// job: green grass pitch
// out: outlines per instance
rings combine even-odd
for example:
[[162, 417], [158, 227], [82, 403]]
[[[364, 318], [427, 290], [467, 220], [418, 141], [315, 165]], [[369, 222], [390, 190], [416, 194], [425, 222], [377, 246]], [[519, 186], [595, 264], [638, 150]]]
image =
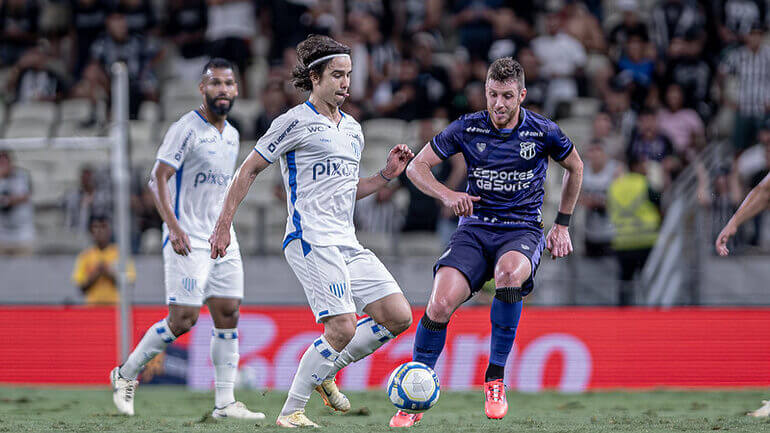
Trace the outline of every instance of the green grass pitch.
[[[414, 431], [436, 433], [465, 432], [708, 432], [719, 431], [742, 432], [770, 432], [770, 419], [757, 419], [745, 416], [745, 411], [758, 408], [762, 399], [770, 398], [770, 390], [714, 391], [593, 392], [582, 394], [561, 394], [549, 392], [534, 394], [508, 393], [509, 413], [502, 421], [489, 420], [484, 416], [482, 391], [443, 393], [437, 406], [430, 410]], [[73, 432], [113, 431], [118, 432], [228, 432], [283, 431], [273, 424], [286, 395], [282, 392], [269, 391], [261, 392], [238, 390], [236, 396], [252, 409], [265, 412], [268, 418], [256, 426], [253, 422], [215, 421], [209, 417], [213, 402], [213, 394], [191, 392], [181, 387], [139, 386], [136, 404], [137, 415], [130, 418], [117, 415], [111, 401], [111, 391], [106, 388], [34, 388], [1, 386], [0, 391], [0, 432], [44, 431]], [[316, 430], [342, 433], [391, 431], [386, 425], [394, 410], [382, 391], [348, 393], [353, 406], [350, 415], [331, 414], [315, 394], [307, 407], [307, 415], [325, 428]]]

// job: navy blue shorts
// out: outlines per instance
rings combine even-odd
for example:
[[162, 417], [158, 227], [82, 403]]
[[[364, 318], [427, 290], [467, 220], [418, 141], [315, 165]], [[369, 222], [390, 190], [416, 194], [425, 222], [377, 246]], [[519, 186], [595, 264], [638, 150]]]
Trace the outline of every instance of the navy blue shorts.
[[531, 275], [522, 286], [522, 295], [528, 295], [534, 288], [534, 277], [540, 261], [545, 245], [545, 238], [541, 229], [533, 227], [521, 227], [503, 228], [464, 224], [459, 226], [451, 238], [447, 251], [439, 258], [434, 267], [434, 276], [440, 267], [446, 266], [455, 268], [461, 272], [469, 282], [472, 295], [481, 289], [485, 282], [494, 277], [494, 267], [501, 256], [510, 251], [517, 251], [529, 258], [531, 266]]

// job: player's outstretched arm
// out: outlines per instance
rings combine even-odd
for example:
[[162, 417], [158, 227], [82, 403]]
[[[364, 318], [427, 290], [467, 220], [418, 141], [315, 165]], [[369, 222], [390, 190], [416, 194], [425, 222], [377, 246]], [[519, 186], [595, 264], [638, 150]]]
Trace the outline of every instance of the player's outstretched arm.
[[221, 212], [209, 241], [211, 248], [211, 258], [215, 259], [219, 257], [225, 257], [226, 250], [230, 243], [230, 229], [236, 210], [245, 197], [250, 187], [259, 173], [269, 166], [269, 162], [256, 151], [252, 151], [239, 168], [236, 173], [232, 181], [228, 187]]
[[720, 233], [717, 238], [715, 246], [717, 251], [720, 256], [725, 256], [730, 253], [726, 245], [731, 237], [737, 232], [738, 227], [764, 210], [767, 209], [770, 202], [770, 173], [756, 186], [752, 189]]
[[569, 155], [563, 160], [558, 163], [565, 168], [559, 210], [560, 215], [549, 232], [546, 238], [546, 246], [550, 251], [553, 258], [558, 258], [566, 256], [573, 252], [573, 249], [567, 225], [569, 217], [573, 212], [578, 198], [582, 182], [583, 172], [583, 163], [578, 154], [577, 150], [573, 148]]
[[480, 200], [480, 197], [470, 195], [466, 193], [453, 191], [437, 180], [431, 171], [432, 168], [443, 161], [435, 152], [430, 145], [425, 145], [407, 168], [407, 176], [423, 193], [441, 201], [443, 205], [453, 210], [456, 216], [469, 216], [473, 214], [473, 203]]
[[177, 254], [185, 256], [189, 254], [191, 250], [191, 244], [188, 236], [181, 228], [172, 207], [170, 194], [168, 186], [168, 181], [176, 172], [175, 168], [163, 162], [158, 160], [153, 167], [148, 185], [153, 197], [154, 202], [159, 214], [169, 229], [169, 240], [173, 249]]
[[404, 170], [407, 164], [415, 156], [406, 144], [397, 144], [389, 153], [385, 167], [376, 174], [366, 178], [360, 178], [357, 187], [356, 196], [356, 200], [363, 198], [377, 191], [383, 187], [391, 180], [399, 176]]

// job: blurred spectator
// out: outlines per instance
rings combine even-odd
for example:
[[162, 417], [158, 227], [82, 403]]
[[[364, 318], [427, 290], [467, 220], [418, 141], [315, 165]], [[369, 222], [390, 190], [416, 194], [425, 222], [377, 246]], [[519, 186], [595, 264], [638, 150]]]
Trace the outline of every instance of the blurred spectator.
[[86, 233], [89, 229], [88, 225], [92, 215], [101, 215], [106, 217], [112, 214], [112, 198], [110, 182], [105, 172], [98, 173], [92, 168], [87, 166], [80, 169], [80, 184], [77, 190], [67, 193], [64, 199], [64, 208], [65, 226], [77, 233]]
[[[437, 200], [423, 193], [409, 180], [404, 172], [399, 178], [400, 185], [406, 188], [409, 194], [409, 202], [403, 227], [402, 232], [419, 231], [426, 231], [433, 232], [438, 231], [443, 245], [447, 243], [457, 225], [457, 219], [451, 210], [442, 206]], [[456, 155], [431, 169], [437, 180], [443, 183], [451, 190], [459, 190], [463, 185], [466, 175], [466, 168], [462, 155]], [[423, 120], [419, 122], [418, 141], [420, 148], [417, 152], [424, 146], [429, 144], [436, 132], [432, 120]]]
[[733, 144], [738, 151], [742, 151], [752, 144], [758, 128], [770, 112], [770, 46], [762, 43], [764, 32], [761, 27], [755, 26], [745, 38], [742, 46], [730, 52], [720, 67], [720, 72], [723, 78], [728, 75], [736, 77], [738, 82], [738, 95], [737, 108], [733, 133]]
[[285, 112], [289, 108], [287, 96], [283, 89], [283, 81], [279, 78], [275, 77], [269, 79], [262, 90], [262, 94], [261, 98], [263, 110], [257, 117], [255, 127], [255, 135], [257, 138], [262, 136], [268, 129], [273, 120]]
[[713, 74], [710, 66], [703, 58], [703, 42], [689, 34], [683, 38], [674, 38], [669, 49], [669, 56], [666, 60], [665, 82], [680, 84], [685, 96], [684, 105], [695, 109], [703, 119], [710, 119], [713, 114], [713, 105], [710, 92]]
[[537, 113], [543, 113], [548, 85], [548, 81], [543, 78], [540, 72], [540, 66], [539, 61], [530, 47], [526, 46], [520, 49], [517, 59], [522, 66], [525, 73], [525, 86], [527, 90], [527, 94], [523, 104], [526, 108]]
[[7, 79], [7, 90], [11, 100], [15, 102], [26, 101], [57, 101], [67, 93], [71, 84], [71, 80], [64, 61], [51, 53], [47, 41], [41, 40], [37, 46], [27, 51], [12, 68]]
[[132, 216], [131, 241], [131, 248], [132, 254], [139, 254], [141, 251], [143, 236], [145, 232], [155, 230], [157, 233], [157, 239], [161, 239], [161, 228], [163, 221], [158, 212], [153, 200], [148, 184], [145, 173], [150, 171], [143, 167], [135, 170], [132, 176], [130, 205]]
[[[357, 100], [370, 96], [371, 92], [391, 77], [394, 68], [400, 57], [399, 51], [392, 39], [385, 38], [374, 15], [364, 12], [351, 12], [348, 19], [353, 31], [366, 49], [366, 61], [365, 66], [366, 82], [364, 88], [359, 88], [351, 82], [351, 97]], [[353, 58], [356, 65], [360, 64], [358, 55]], [[356, 69], [362, 69], [356, 66], [353, 73], [356, 74]]]
[[587, 162], [584, 169], [583, 180], [579, 202], [586, 210], [585, 229], [585, 256], [590, 257], [600, 257], [612, 254], [611, 242], [614, 234], [614, 230], [607, 211], [607, 192], [614, 179], [621, 175], [623, 170], [623, 165], [618, 161], [609, 157], [603, 146], [602, 142], [598, 140], [593, 140], [586, 149], [585, 157]]
[[614, 180], [609, 187], [607, 198], [607, 208], [615, 233], [612, 244], [620, 266], [620, 278], [618, 305], [623, 306], [631, 305], [634, 301], [634, 295], [632, 282], [637, 271], [641, 271], [656, 241], [661, 221], [661, 216], [659, 211], [660, 199], [659, 193], [652, 189], [647, 179], [646, 169], [647, 159], [635, 157], [629, 160], [627, 172]]
[[620, 133], [614, 127], [610, 116], [607, 112], [601, 111], [595, 115], [592, 124], [592, 134], [591, 141], [600, 141], [604, 150], [610, 158], [620, 160], [625, 160], [625, 149], [626, 143]]
[[564, 32], [563, 22], [558, 14], [552, 13], [546, 17], [546, 34], [536, 37], [531, 44], [534, 53], [540, 61], [541, 65], [540, 71], [549, 82], [544, 109], [546, 115], [554, 116], [559, 103], [568, 102], [578, 96], [576, 77], [582, 74], [582, 69], [585, 65], [587, 60], [585, 49], [578, 40]]
[[563, 17], [565, 32], [578, 40], [588, 53], [598, 53], [602, 54], [606, 53], [607, 47], [605, 36], [602, 30], [602, 27], [597, 17], [591, 14], [584, 3], [576, 0], [569, 0], [560, 12]]
[[440, 42], [442, 37], [440, 30], [441, 19], [441, 15], [444, 8], [444, 0], [408, 0], [395, 3], [396, 33], [401, 39], [408, 40], [415, 34], [423, 32], [429, 33]]
[[617, 84], [612, 84], [604, 96], [602, 111], [605, 111], [609, 116], [612, 123], [612, 129], [618, 132], [626, 144], [632, 138], [636, 125], [637, 114], [632, 107], [630, 92], [627, 88]]
[[616, 6], [622, 14], [622, 21], [614, 26], [610, 31], [608, 37], [610, 46], [609, 53], [611, 57], [615, 60], [619, 59], [630, 35], [636, 35], [640, 37], [644, 40], [649, 40], [649, 33], [646, 23], [640, 19], [637, 0], [617, 0]]
[[627, 161], [642, 159], [646, 161], [653, 161], [659, 164], [663, 171], [663, 186], [667, 188], [673, 177], [680, 168], [679, 161], [675, 156], [673, 152], [673, 146], [670, 140], [660, 132], [655, 112], [649, 109], [644, 109], [640, 114], [638, 120], [638, 129], [628, 146], [627, 151]]
[[[119, 300], [119, 293], [117, 285], [117, 268], [119, 256], [118, 246], [112, 242], [112, 231], [109, 219], [101, 216], [93, 216], [89, 222], [89, 228], [94, 245], [86, 249], [78, 255], [73, 269], [72, 280], [75, 285], [80, 288], [85, 297], [85, 304], [90, 305], [107, 305], [116, 304]], [[130, 260], [127, 265], [127, 277], [130, 283], [134, 283], [136, 275], [133, 264]]]
[[32, 253], [35, 237], [34, 210], [31, 200], [32, 189], [29, 175], [26, 171], [14, 166], [10, 153], [4, 150], [0, 150], [0, 255], [26, 255]]
[[157, 60], [158, 50], [141, 36], [129, 34], [125, 15], [118, 13], [112, 13], [106, 18], [107, 33], [94, 42], [91, 48], [91, 61], [84, 72], [84, 78], [75, 88], [73, 92], [75, 96], [86, 97], [95, 102], [110, 94], [110, 66], [114, 63], [120, 61], [127, 63], [129, 79], [129, 114], [132, 120], [137, 118], [139, 107], [143, 100], [157, 100], [158, 96], [157, 79], [153, 70], [153, 63]]
[[272, 0], [260, 1], [259, 7], [261, 30], [270, 40], [269, 62], [271, 66], [278, 66], [283, 62], [286, 67], [294, 64], [286, 64], [284, 54], [287, 49], [292, 49], [310, 33], [301, 18], [309, 9], [308, 2], [300, 1]]
[[767, 12], [768, 3], [762, 0], [712, 0], [712, 6], [718, 33], [721, 44], [725, 47], [730, 47], [739, 43], [743, 37], [751, 31], [751, 29], [764, 23]]
[[412, 39], [412, 55], [418, 66], [418, 74], [416, 82], [417, 100], [417, 119], [448, 118], [448, 107], [451, 101], [451, 85], [449, 75], [444, 67], [434, 62], [433, 53], [437, 49], [435, 38], [427, 33], [418, 33]]
[[654, 58], [648, 56], [645, 47], [646, 41], [640, 36], [636, 34], [630, 34], [627, 39], [623, 51], [617, 64], [617, 70], [619, 75], [618, 79], [632, 84], [632, 97], [637, 105], [644, 105], [649, 88], [653, 85], [655, 65]]
[[150, 33], [155, 33], [157, 22], [150, 0], [117, 0], [117, 3], [112, 11], [125, 15], [126, 20], [129, 33], [142, 35], [146, 37]]
[[91, 46], [104, 31], [108, 13], [107, 3], [99, 0], [72, 0], [71, 25], [70, 37], [75, 42], [74, 59], [74, 76], [80, 79], [83, 71], [91, 59]]
[[693, 161], [697, 150], [705, 146], [705, 129], [702, 120], [694, 110], [683, 106], [684, 96], [681, 86], [673, 82], [665, 89], [664, 100], [665, 106], [659, 110], [657, 116], [659, 129], [672, 143], [675, 152], [687, 161]]
[[705, 24], [705, 18], [702, 12], [695, 3], [687, 0], [663, 0], [654, 7], [651, 14], [650, 22], [651, 26], [650, 31], [651, 35], [660, 55], [664, 57], [668, 51], [672, 40], [675, 38], [682, 38], [688, 35], [693, 35], [698, 38], [702, 38]]
[[397, 78], [381, 84], [375, 92], [373, 96], [373, 102], [379, 115], [386, 117], [390, 117], [402, 119], [408, 121], [416, 119], [418, 114], [416, 101], [418, 94], [418, 85], [417, 80], [419, 71], [419, 67], [416, 61], [411, 58], [404, 57], [399, 62], [397, 66]]
[[224, 58], [234, 63], [238, 69], [241, 97], [248, 98], [248, 82], [246, 70], [251, 58], [251, 42], [255, 35], [256, 23], [254, 5], [250, 0], [207, 0], [208, 8], [208, 15], [206, 37], [209, 44], [209, 56]]
[[36, 0], [5, 0], [0, 3], [0, 65], [12, 65], [17, 62], [24, 52], [30, 47], [36, 45], [38, 34], [38, 23], [40, 11]]
[[493, 41], [493, 24], [498, 10], [503, 4], [503, 0], [455, 0], [451, 20], [451, 27], [458, 30], [459, 42], [468, 52], [472, 58], [479, 58], [486, 59], [488, 53]]
[[164, 26], [164, 34], [176, 47], [180, 56], [174, 59], [174, 74], [188, 81], [194, 81], [199, 78], [201, 70], [207, 61], [206, 54], [206, 43], [205, 34], [207, 27], [208, 12], [205, 0], [169, 0], [166, 4], [166, 22]]

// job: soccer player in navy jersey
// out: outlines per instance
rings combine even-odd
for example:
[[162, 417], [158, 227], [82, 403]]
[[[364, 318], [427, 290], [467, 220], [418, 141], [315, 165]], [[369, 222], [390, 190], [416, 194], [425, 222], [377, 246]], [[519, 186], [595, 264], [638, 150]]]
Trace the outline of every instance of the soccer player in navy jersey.
[[[583, 164], [573, 144], [553, 121], [520, 107], [526, 96], [523, 67], [511, 58], [500, 58], [489, 67], [485, 86], [487, 110], [461, 116], [435, 137], [414, 159], [407, 170], [408, 178], [423, 192], [439, 200], [461, 219], [446, 251], [435, 264], [433, 289], [424, 315], [418, 325], [413, 350], [413, 360], [424, 363], [433, 368], [444, 346], [447, 326], [453, 312], [478, 291], [486, 280], [494, 276], [496, 291], [490, 314], [492, 326], [489, 363], [485, 376], [485, 414], [492, 419], [501, 419], [508, 413], [503, 380], [505, 363], [511, 350], [522, 309], [522, 298], [533, 290], [533, 278], [544, 249], [549, 249], [553, 258], [565, 257], [573, 251], [568, 229], [569, 219], [577, 200], [582, 180]], [[547, 236], [543, 236], [542, 207], [547, 166], [549, 156], [565, 168], [559, 211], [554, 224]], [[455, 153], [462, 153], [466, 162], [468, 179], [466, 192], [456, 192], [437, 182], [430, 169]], [[421, 419], [423, 414], [410, 414], [399, 410], [391, 419], [390, 427], [409, 427]]]

